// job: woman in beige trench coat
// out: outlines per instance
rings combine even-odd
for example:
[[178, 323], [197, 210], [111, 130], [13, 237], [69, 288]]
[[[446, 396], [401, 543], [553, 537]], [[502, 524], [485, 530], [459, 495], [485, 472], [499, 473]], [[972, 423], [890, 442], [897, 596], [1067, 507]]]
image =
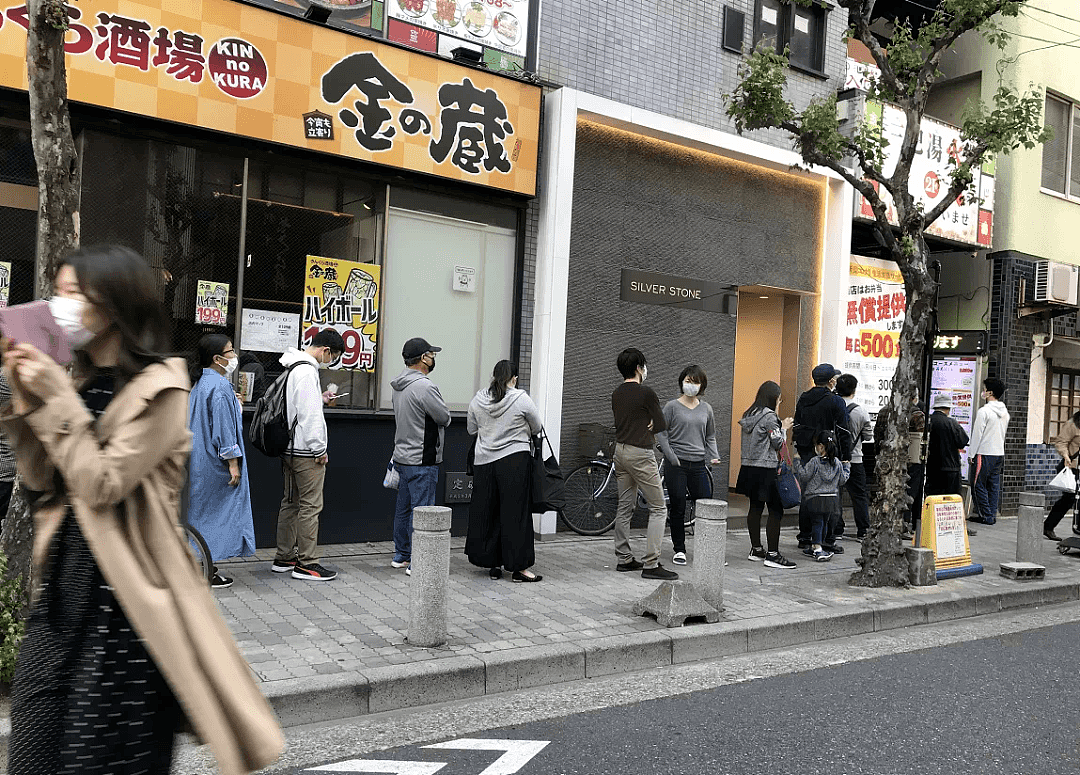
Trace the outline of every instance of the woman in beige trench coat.
[[169, 773], [175, 733], [185, 717], [198, 736], [210, 745], [222, 774], [238, 775], [265, 767], [276, 759], [284, 745], [279, 726], [217, 610], [209, 589], [196, 573], [178, 526], [178, 504], [191, 437], [186, 427], [188, 382], [184, 362], [162, 356], [170, 347], [153, 271], [139, 255], [120, 247], [81, 249], [65, 260], [56, 278], [52, 312], [77, 351], [74, 381], [54, 360], [28, 344], [4, 343], [3, 365], [14, 395], [0, 420], [12, 443], [35, 518], [35, 578], [41, 582], [19, 658], [13, 687], [9, 771], [13, 775], [45, 773]]

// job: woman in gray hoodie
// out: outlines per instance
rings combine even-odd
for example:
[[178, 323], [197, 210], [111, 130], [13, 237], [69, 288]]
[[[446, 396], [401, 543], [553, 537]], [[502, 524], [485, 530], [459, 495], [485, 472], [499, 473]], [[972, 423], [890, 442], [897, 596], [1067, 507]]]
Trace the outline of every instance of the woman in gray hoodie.
[[[778, 550], [780, 526], [783, 508], [776, 485], [779, 451], [793, 422], [792, 418], [779, 419], [776, 409], [782, 399], [779, 384], [767, 380], [759, 388], [753, 404], [748, 408], [739, 421], [741, 429], [741, 466], [735, 490], [750, 499], [747, 525], [752, 545], [748, 559], [762, 562], [767, 567], [781, 569], [795, 568], [795, 564], [783, 557]], [[768, 552], [762, 547], [760, 531], [761, 516], [767, 504], [769, 515], [766, 528]]]
[[502, 578], [502, 567], [510, 571], [514, 582], [539, 582], [542, 577], [527, 570], [535, 563], [530, 497], [532, 437], [543, 428], [537, 407], [526, 392], [517, 388], [518, 365], [503, 359], [495, 367], [491, 385], [474, 396], [468, 408], [467, 433], [476, 435], [473, 488], [465, 553], [472, 564], [489, 568], [491, 579]]

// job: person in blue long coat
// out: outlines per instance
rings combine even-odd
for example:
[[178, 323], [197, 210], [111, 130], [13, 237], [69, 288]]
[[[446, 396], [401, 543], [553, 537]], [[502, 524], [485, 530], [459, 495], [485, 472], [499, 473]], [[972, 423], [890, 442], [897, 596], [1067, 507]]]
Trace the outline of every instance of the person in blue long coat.
[[[205, 539], [213, 561], [255, 554], [255, 543], [248, 474], [245, 459], [241, 404], [229, 379], [238, 367], [238, 356], [229, 337], [223, 334], [206, 334], [200, 341], [198, 347], [198, 363], [192, 374], [192, 387], [189, 400], [189, 427], [193, 435], [189, 469], [190, 500], [187, 520]], [[212, 587], [221, 589], [231, 586], [234, 579], [221, 575], [215, 566]]]

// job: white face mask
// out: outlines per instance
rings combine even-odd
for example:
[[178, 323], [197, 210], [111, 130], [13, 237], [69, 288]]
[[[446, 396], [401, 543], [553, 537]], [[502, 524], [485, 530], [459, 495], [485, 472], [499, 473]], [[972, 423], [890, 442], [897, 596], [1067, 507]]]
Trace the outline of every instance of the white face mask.
[[58, 325], [65, 333], [73, 349], [81, 349], [91, 342], [96, 335], [83, 325], [82, 318], [86, 303], [82, 300], [59, 296], [54, 296], [49, 299], [50, 311]]
[[683, 382], [683, 391], [685, 395], [692, 397], [697, 396], [700, 390], [700, 385], [698, 384], [686, 381], [687, 382]]
[[225, 372], [224, 376], [229, 379], [236, 370], [238, 366], [238, 357], [234, 356], [234, 357], [227, 359], [225, 367]]
[[645, 381], [647, 377], [648, 371], [647, 365], [646, 365], [642, 367], [641, 380], [643, 382]]

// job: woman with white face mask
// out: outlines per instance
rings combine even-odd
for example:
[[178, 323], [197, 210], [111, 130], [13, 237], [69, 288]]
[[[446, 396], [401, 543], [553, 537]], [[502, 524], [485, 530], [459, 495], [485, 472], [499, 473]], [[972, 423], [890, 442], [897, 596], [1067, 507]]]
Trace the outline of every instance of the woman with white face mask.
[[674, 552], [672, 564], [686, 566], [685, 519], [687, 496], [694, 500], [713, 497], [712, 484], [706, 465], [719, 463], [713, 408], [699, 397], [707, 388], [707, 375], [698, 365], [690, 365], [683, 369], [678, 380], [680, 396], [666, 404], [663, 410], [668, 429], [656, 436], [665, 458], [664, 478], [669, 498], [669, 519]]
[[[214, 333], [203, 336], [198, 345], [198, 366], [191, 371], [193, 385], [189, 399], [189, 427], [193, 434], [189, 473], [190, 500], [187, 519], [204, 537], [214, 561], [255, 554], [254, 530], [244, 446], [241, 404], [230, 381], [238, 366], [238, 355], [227, 335]], [[220, 574], [215, 566], [212, 587], [222, 589], [231, 586], [234, 580]]]

